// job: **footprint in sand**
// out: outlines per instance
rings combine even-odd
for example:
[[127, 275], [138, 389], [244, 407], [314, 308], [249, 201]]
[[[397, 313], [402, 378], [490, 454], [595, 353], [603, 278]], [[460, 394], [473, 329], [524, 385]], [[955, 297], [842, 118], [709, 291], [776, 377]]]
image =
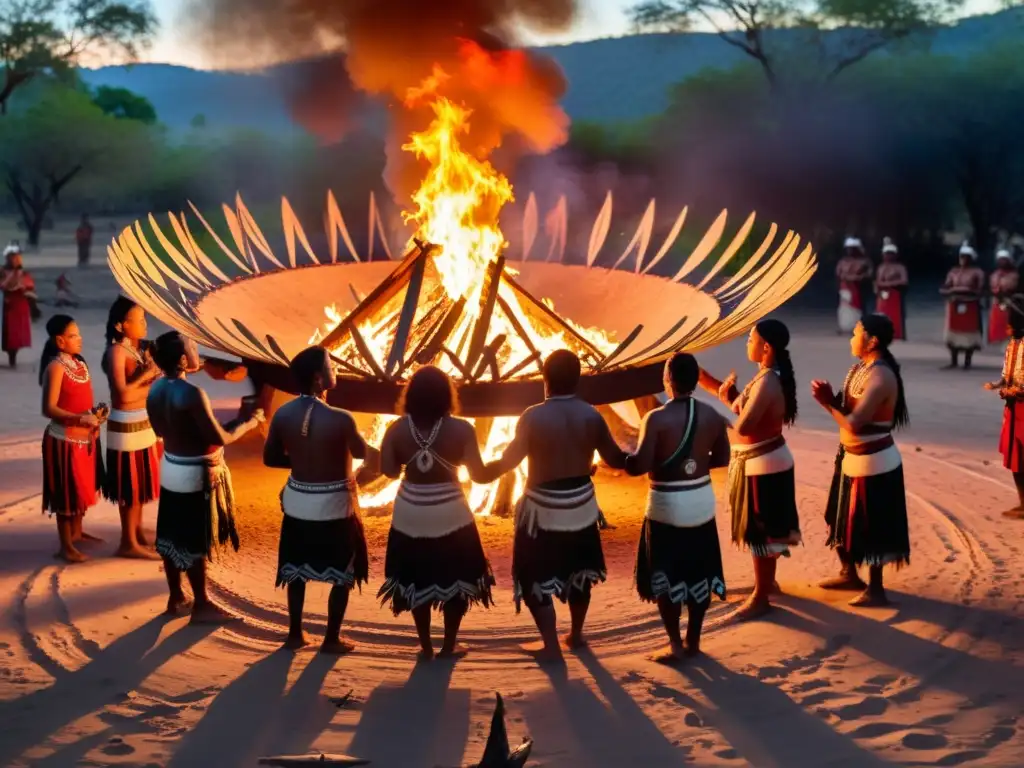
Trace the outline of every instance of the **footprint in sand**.
[[934, 750], [943, 748], [948, 745], [948, 739], [944, 736], [940, 734], [932, 734], [916, 732], [912, 732], [905, 735], [901, 741], [905, 748], [917, 750]]
[[947, 714], [941, 714], [926, 718], [920, 722], [920, 727], [936, 727], [945, 725], [951, 722], [955, 719], [953, 715]]
[[127, 744], [120, 737], [113, 737], [100, 751], [107, 755], [114, 756], [126, 756], [135, 752], [135, 748]]
[[735, 749], [727, 748], [714, 753], [714, 756], [720, 759], [727, 760], [735, 760], [739, 759], [739, 754]]
[[699, 728], [703, 727], [703, 723], [700, 717], [695, 712], [688, 712], [684, 718], [685, 725], [695, 728]]
[[824, 680], [812, 680], [794, 685], [792, 689], [794, 693], [802, 693], [811, 691], [825, 687], [829, 687], [830, 683]]
[[893, 723], [881, 722], [877, 723], [867, 723], [857, 728], [849, 734], [850, 738], [857, 739], [868, 739], [881, 737], [897, 731], [904, 730], [905, 726]]
[[866, 717], [873, 717], [882, 715], [888, 708], [889, 704], [884, 698], [873, 696], [868, 696], [859, 702], [841, 707], [835, 710], [836, 715], [843, 720], [857, 720]]
[[1011, 740], [1016, 734], [1016, 728], [1005, 725], [999, 725], [991, 730], [985, 737], [983, 743], [987, 749], [992, 749], [1003, 743]]

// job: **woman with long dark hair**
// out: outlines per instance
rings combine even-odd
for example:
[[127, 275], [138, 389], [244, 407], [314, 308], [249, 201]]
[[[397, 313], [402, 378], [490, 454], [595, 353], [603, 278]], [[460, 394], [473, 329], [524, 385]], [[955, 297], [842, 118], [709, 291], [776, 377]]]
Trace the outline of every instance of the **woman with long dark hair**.
[[69, 315], [54, 315], [46, 324], [48, 339], [44, 347], [39, 367], [42, 390], [42, 413], [51, 420], [44, 434], [42, 446], [44, 481], [42, 502], [44, 511], [56, 516], [60, 543], [59, 558], [74, 564], [88, 559], [74, 545], [81, 540], [99, 540], [83, 532], [82, 523], [86, 511], [97, 503], [103, 475], [103, 466], [100, 450], [99, 431], [107, 416], [106, 405], [94, 405], [90, 373], [81, 352], [82, 339], [78, 326]]
[[458, 477], [458, 468], [465, 465], [473, 482], [484, 484], [494, 481], [501, 472], [497, 464], [484, 465], [472, 424], [455, 416], [458, 404], [455, 389], [449, 377], [439, 369], [428, 365], [413, 374], [401, 397], [398, 411], [404, 415], [389, 427], [381, 444], [381, 470], [387, 477], [403, 478], [395, 503], [385, 562], [385, 581], [378, 594], [384, 605], [389, 603], [395, 615], [411, 610], [421, 645], [420, 659], [429, 660], [434, 654], [431, 638], [431, 608], [439, 609], [444, 615], [444, 641], [439, 655], [445, 657], [461, 656], [466, 650], [457, 645], [457, 634], [464, 616], [471, 605], [491, 606], [494, 580], [474, 519]]
[[[900, 367], [890, 350], [894, 332], [892, 322], [883, 314], [866, 315], [855, 328], [850, 344], [852, 354], [859, 360], [849, 371], [841, 391], [836, 394], [827, 380], [812, 381], [812, 397], [835, 419], [840, 431], [840, 442], [826, 512], [829, 535], [828, 544], [837, 552], [841, 565], [840, 577], [821, 583], [827, 589], [863, 590], [850, 605], [867, 607], [887, 605], [883, 582], [883, 566], [892, 565], [898, 568], [909, 563], [910, 549], [904, 478], [901, 456], [891, 433], [907, 425], [909, 419]], [[857, 566], [869, 564], [870, 580], [866, 586], [857, 573]]]
[[147, 326], [144, 309], [127, 297], [119, 296], [109, 310], [106, 331], [107, 346], [102, 361], [102, 368], [107, 377], [112, 401], [112, 409], [107, 426], [106, 472], [103, 493], [105, 498], [118, 505], [122, 531], [117, 556], [140, 559], [159, 559], [158, 555], [149, 549], [142, 528], [143, 505], [158, 499], [160, 484], [159, 472], [162, 446], [152, 428], [146, 409], [146, 400], [152, 384], [162, 374], [152, 357], [145, 341]]
[[714, 394], [738, 416], [733, 428], [729, 475], [729, 495], [734, 543], [751, 551], [754, 560], [755, 590], [734, 616], [739, 619], [756, 618], [769, 610], [771, 594], [776, 586], [777, 558], [790, 556], [790, 547], [801, 543], [801, 536], [795, 493], [794, 460], [783, 435], [784, 427], [792, 425], [797, 417], [796, 382], [788, 347], [790, 335], [786, 325], [775, 319], [765, 319], [756, 324], [749, 334], [746, 351], [749, 360], [758, 366], [758, 372], [740, 393], [736, 389], [734, 372], [722, 383], [704, 372], [701, 377], [702, 386]]

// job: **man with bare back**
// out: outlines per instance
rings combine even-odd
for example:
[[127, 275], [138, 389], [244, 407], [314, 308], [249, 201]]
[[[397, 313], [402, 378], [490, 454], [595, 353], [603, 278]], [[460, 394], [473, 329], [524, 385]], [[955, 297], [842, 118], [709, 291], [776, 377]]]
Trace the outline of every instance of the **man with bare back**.
[[517, 424], [516, 435], [499, 461], [503, 473], [517, 467], [525, 457], [529, 459], [529, 475], [526, 489], [517, 506], [513, 561], [514, 592], [518, 611], [521, 601], [525, 601], [539, 629], [543, 641], [523, 647], [541, 661], [561, 661], [552, 595], [569, 604], [572, 630], [563, 640], [568, 650], [584, 647], [583, 628], [594, 584], [605, 580], [607, 574], [599, 530], [600, 513], [591, 476], [595, 450], [611, 468], [623, 469], [626, 456], [614, 440], [606, 423], [594, 407], [575, 396], [582, 371], [578, 357], [566, 350], [557, 350], [544, 361], [543, 370], [546, 400], [526, 410]]
[[307, 644], [301, 624], [307, 581], [331, 583], [326, 634], [320, 649], [322, 653], [345, 654], [355, 646], [341, 639], [340, 632], [351, 588], [368, 581], [368, 552], [351, 470], [353, 457], [377, 465], [377, 451], [364, 442], [350, 413], [326, 404], [325, 394], [337, 384], [335, 370], [325, 349], [316, 345], [297, 354], [289, 366], [301, 396], [278, 409], [271, 422], [264, 450], [265, 465], [292, 470], [280, 496], [283, 514], [276, 585], [287, 588], [290, 627], [284, 647], [297, 650]]
[[236, 419], [222, 426], [215, 418], [210, 401], [204, 391], [186, 380], [186, 374], [198, 370], [201, 365], [195, 343], [176, 332], [168, 332], [157, 339], [154, 359], [165, 375], [151, 387], [146, 403], [146, 410], [154, 431], [165, 442], [160, 471], [161, 482], [156, 537], [156, 550], [162, 556], [169, 588], [168, 613], [176, 615], [189, 606], [182, 589], [181, 572], [186, 572], [194, 594], [191, 616], [194, 623], [222, 623], [235, 618], [209, 600], [206, 589], [206, 559], [212, 559], [218, 545], [223, 546], [230, 540], [236, 552], [240, 546], [234, 519], [234, 499], [230, 473], [224, 460], [223, 449], [265, 421], [260, 409], [246, 419]]
[[[636, 562], [636, 587], [642, 600], [657, 603], [669, 640], [669, 646], [652, 659], [669, 664], [699, 653], [702, 623], [713, 594], [724, 601], [726, 588], [716, 521], [716, 501], [709, 473], [714, 468], [727, 466], [731, 458], [726, 419], [710, 406], [693, 399], [700, 369], [692, 355], [676, 353], [665, 364], [665, 385], [671, 400], [644, 416], [638, 450], [625, 461], [629, 475], [649, 475], [650, 486]], [[679, 633], [682, 605], [687, 605], [688, 621], [685, 642]]]

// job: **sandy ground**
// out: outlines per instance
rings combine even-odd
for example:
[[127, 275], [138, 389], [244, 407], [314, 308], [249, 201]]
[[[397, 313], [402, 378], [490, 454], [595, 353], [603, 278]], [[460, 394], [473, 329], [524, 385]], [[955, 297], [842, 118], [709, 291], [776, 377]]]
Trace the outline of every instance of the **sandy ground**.
[[[900, 440], [906, 467], [913, 550], [911, 566], [889, 577], [895, 605], [885, 610], [856, 611], [811, 584], [834, 569], [821, 517], [836, 441], [828, 419], [802, 391], [800, 427], [791, 432], [806, 545], [779, 566], [784, 595], [768, 620], [736, 626], [723, 621], [730, 608], [750, 590], [749, 557], [723, 544], [730, 601], [715, 604], [706, 626], [705, 657], [680, 670], [654, 665], [644, 657], [663, 642], [655, 611], [635, 599], [630, 577], [644, 489], [639, 481], [601, 474], [598, 495], [615, 528], [605, 536], [610, 575], [594, 596], [590, 652], [571, 657], [563, 674], [542, 671], [516, 650], [516, 643], [531, 636], [530, 620], [511, 606], [508, 574], [510, 523], [485, 519], [479, 524], [499, 580], [498, 607], [468, 615], [463, 636], [474, 652], [457, 664], [415, 665], [412, 622], [377, 609], [387, 518], [367, 519], [373, 557], [371, 585], [351, 600], [348, 630], [360, 652], [341, 659], [277, 651], [285, 622], [284, 594], [273, 589], [281, 474], [259, 467], [257, 442], [240, 443], [230, 454], [240, 505], [243, 551], [221, 559], [212, 570], [217, 598], [244, 617], [245, 625], [211, 631], [159, 618], [166, 595], [159, 563], [131, 563], [110, 558], [117, 532], [117, 511], [105, 503], [88, 514], [88, 528], [107, 539], [85, 566], [61, 567], [51, 557], [57, 539], [52, 522], [39, 514], [39, 393], [34, 366], [41, 338], [21, 371], [0, 370], [0, 603], [0, 766], [252, 766], [261, 754], [315, 750], [359, 754], [386, 768], [453, 766], [478, 760], [496, 690], [506, 697], [512, 742], [529, 733], [537, 742], [532, 765], [564, 768], [685, 765], [720, 766], [1022, 765], [1024, 752], [1018, 721], [1024, 700], [1024, 590], [1019, 565], [1023, 524], [1007, 522], [998, 514], [1016, 498], [995, 449], [1001, 408], [979, 385], [998, 374], [999, 349], [979, 357], [980, 371], [939, 373], [938, 306], [927, 306], [910, 317], [914, 343], [900, 345], [913, 424]], [[790, 317], [798, 379], [825, 376], [838, 384], [850, 361], [846, 341], [831, 334], [831, 317]], [[723, 375], [734, 365], [746, 377], [741, 345], [735, 343], [700, 356], [704, 365]], [[82, 308], [88, 359], [98, 368], [103, 311]], [[309, 631], [323, 632], [327, 588], [308, 589]], [[234, 408], [243, 387], [210, 383], [211, 394], [224, 409]], [[75, 281], [109, 296], [110, 280], [97, 268]], [[720, 534], [727, 543], [727, 519], [721, 513]], [[147, 509], [147, 526], [155, 525], [155, 509]], [[724, 477], [714, 478], [721, 503]]]

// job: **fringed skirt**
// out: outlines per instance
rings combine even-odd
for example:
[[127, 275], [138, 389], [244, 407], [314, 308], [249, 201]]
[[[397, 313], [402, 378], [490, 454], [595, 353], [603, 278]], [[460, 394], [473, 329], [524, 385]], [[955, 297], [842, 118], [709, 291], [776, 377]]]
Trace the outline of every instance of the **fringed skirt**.
[[51, 424], [47, 429], [42, 440], [43, 479], [42, 510], [58, 516], [81, 516], [99, 500], [104, 471], [98, 434], [90, 440], [68, 440], [62, 426]]
[[283, 586], [296, 581], [316, 581], [349, 588], [359, 587], [368, 580], [368, 555], [366, 539], [352, 483], [348, 481], [321, 484], [301, 483], [290, 478], [281, 493], [282, 521], [276, 586]]
[[828, 546], [846, 553], [845, 561], [851, 564], [877, 566], [893, 564], [899, 567], [910, 562], [910, 545], [903, 468], [898, 448], [888, 439], [880, 442], [885, 446], [869, 454], [852, 454], [841, 445], [837, 454], [826, 514], [829, 531]]
[[425, 606], [441, 610], [452, 601], [489, 607], [493, 604], [492, 590], [495, 580], [481, 541], [474, 517], [460, 486], [453, 484], [419, 485], [403, 482], [395, 502], [385, 561], [385, 581], [377, 594], [382, 606], [389, 604], [395, 615]]
[[666, 596], [674, 603], [699, 607], [708, 605], [713, 594], [725, 600], [726, 588], [719, 539], [714, 515], [715, 501], [710, 480], [662, 483], [652, 486], [648, 496], [648, 506], [640, 536], [635, 569], [636, 588], [641, 599], [647, 602], [654, 602]]
[[116, 409], [111, 412], [107, 425], [106, 473], [103, 488], [104, 497], [114, 503], [126, 506], [149, 503], [159, 497], [162, 446], [152, 428], [146, 410], [121, 411]]
[[956, 350], [978, 350], [982, 348], [982, 313], [980, 301], [963, 301], [954, 299], [947, 302], [944, 339], [948, 348]]
[[161, 488], [157, 520], [156, 551], [179, 570], [187, 570], [199, 562], [214, 559], [217, 548], [226, 546], [229, 542], [234, 550], [238, 551], [240, 544], [234, 517], [234, 499], [230, 473], [223, 459], [223, 450], [205, 457], [179, 457], [164, 453], [161, 465]]
[[791, 556], [789, 547], [801, 543], [800, 525], [795, 492], [795, 476], [792, 456], [783, 438], [778, 438], [753, 445], [737, 445], [733, 447], [728, 476], [733, 543], [749, 549], [754, 556], [761, 557]]
[[568, 479], [528, 489], [517, 504], [512, 570], [516, 608], [519, 613], [523, 599], [531, 599], [543, 604], [554, 596], [563, 602], [571, 600], [574, 595], [587, 595], [593, 584], [607, 580], [607, 570], [601, 542], [599, 521], [601, 517], [591, 479], [587, 477]]

